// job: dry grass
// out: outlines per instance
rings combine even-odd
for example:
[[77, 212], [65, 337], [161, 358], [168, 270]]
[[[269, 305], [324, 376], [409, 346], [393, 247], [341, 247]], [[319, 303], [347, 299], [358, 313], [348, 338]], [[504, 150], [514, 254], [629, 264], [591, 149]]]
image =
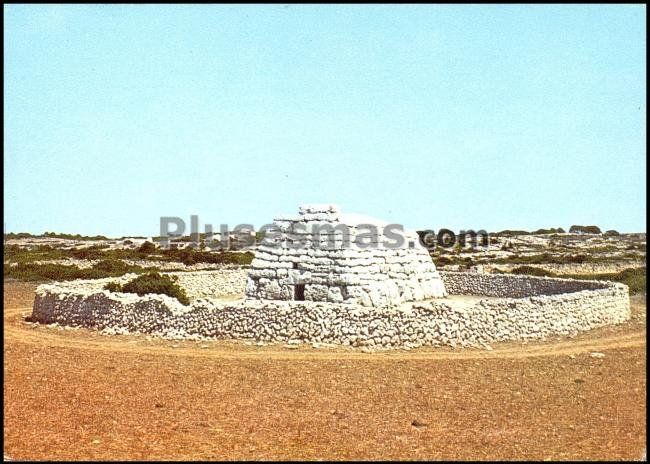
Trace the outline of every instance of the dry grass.
[[[425, 349], [405, 352], [367, 354], [345, 350], [286, 349], [278, 346], [252, 347], [230, 342], [178, 342], [132, 337], [104, 337], [87, 330], [64, 330], [26, 325], [21, 318], [30, 312], [34, 284], [5, 283], [4, 384], [4, 424], [5, 454], [15, 459], [228, 459], [639, 459], [646, 445], [645, 299], [635, 298], [633, 321], [617, 327], [600, 329], [572, 339], [553, 340], [542, 343], [498, 345], [491, 351]], [[591, 358], [592, 350], [605, 353], [605, 358]]]

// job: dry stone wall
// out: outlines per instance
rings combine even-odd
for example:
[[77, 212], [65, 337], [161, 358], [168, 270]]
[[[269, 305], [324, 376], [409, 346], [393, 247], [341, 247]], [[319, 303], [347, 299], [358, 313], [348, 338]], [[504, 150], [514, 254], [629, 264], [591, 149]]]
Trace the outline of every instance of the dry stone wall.
[[596, 290], [613, 284], [608, 282], [589, 280], [580, 280], [556, 278], [538, 277], [523, 275], [493, 274], [485, 274], [465, 272], [441, 272], [446, 288], [450, 294], [479, 295], [492, 297], [513, 298], [522, 298], [530, 296], [551, 295], [576, 292], [584, 290]]
[[514, 269], [524, 266], [541, 269], [552, 272], [558, 275], [569, 274], [586, 274], [615, 273], [630, 268], [638, 268], [645, 267], [646, 263], [642, 260], [627, 260], [608, 263], [572, 263], [560, 264], [554, 263], [532, 264], [485, 264], [481, 265], [483, 272], [492, 273], [499, 273], [510, 272]]
[[[102, 288], [108, 281], [126, 282], [136, 275], [128, 275], [118, 279], [104, 279], [47, 284], [38, 287], [31, 320], [36, 322], [97, 328], [106, 334], [133, 333], [147, 333], [169, 338], [199, 339], [204, 338], [244, 339], [267, 343], [301, 343], [346, 345], [370, 349], [411, 348], [424, 345], [486, 347], [497, 341], [538, 339], [556, 335], [570, 335], [605, 325], [621, 323], [630, 318], [628, 288], [622, 284], [597, 281], [577, 281], [521, 276], [502, 276], [465, 273], [440, 273], [450, 293], [488, 294], [492, 298], [474, 299], [468, 303], [452, 298], [444, 298], [384, 307], [371, 307], [354, 304], [305, 301], [265, 301], [243, 300], [228, 302], [215, 297], [200, 297], [219, 285], [213, 282], [225, 276], [209, 272], [198, 272], [181, 282], [204, 287], [202, 291], [194, 291], [192, 305], [186, 306], [165, 295], [138, 295], [108, 292]], [[221, 286], [221, 295], [231, 295], [243, 287], [243, 276]], [[503, 298], [514, 294], [522, 296], [518, 298]]]
[[[335, 303], [350, 303], [378, 307], [412, 301], [445, 296], [445, 291], [441, 279], [426, 249], [420, 245], [416, 232], [403, 231], [399, 232], [402, 242], [400, 247], [393, 247], [396, 238], [384, 234], [386, 223], [370, 218], [343, 214], [336, 205], [302, 205], [298, 217], [280, 217], [275, 220], [274, 240], [267, 239], [258, 248], [252, 263], [245, 294], [252, 299], [325, 301]], [[371, 228], [366, 226], [375, 227], [376, 235], [370, 236]]]
[[232, 296], [237, 295], [241, 296], [245, 287], [248, 272], [248, 268], [242, 267], [233, 267], [228, 269], [222, 268], [218, 270], [207, 270], [192, 272], [167, 272], [166, 274], [176, 277], [179, 285], [185, 289], [190, 300], [194, 300], [199, 298]]

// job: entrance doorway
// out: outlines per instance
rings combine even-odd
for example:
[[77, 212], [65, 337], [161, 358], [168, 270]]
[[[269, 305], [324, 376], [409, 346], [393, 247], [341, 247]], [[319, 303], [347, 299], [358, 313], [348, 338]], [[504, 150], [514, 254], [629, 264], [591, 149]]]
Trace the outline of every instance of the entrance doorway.
[[294, 287], [294, 300], [297, 301], [304, 301], [305, 299], [305, 284], [296, 284]]

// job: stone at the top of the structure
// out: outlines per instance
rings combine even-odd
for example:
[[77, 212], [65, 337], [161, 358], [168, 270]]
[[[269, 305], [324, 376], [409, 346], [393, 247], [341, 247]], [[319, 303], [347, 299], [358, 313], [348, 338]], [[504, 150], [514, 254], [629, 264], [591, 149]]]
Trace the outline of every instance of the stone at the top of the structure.
[[341, 212], [340, 206], [333, 204], [304, 204], [299, 206], [299, 215], [312, 214], [322, 214], [320, 213], [329, 214], [337, 214]]
[[304, 204], [299, 206], [299, 216], [283, 214], [275, 217], [275, 221], [310, 221], [327, 220], [334, 221], [353, 226], [365, 224], [380, 226], [384, 226], [388, 224], [387, 222], [379, 219], [364, 215], [355, 213], [342, 213], [340, 205], [330, 204]]
[[[390, 232], [393, 236], [399, 235], [408, 240], [412, 241], [418, 237], [417, 233], [413, 230], [404, 228], [402, 225], [390, 223], [386, 221], [366, 215], [355, 213], [342, 213], [340, 206], [332, 204], [306, 204], [299, 206], [299, 215], [289, 215], [287, 214], [277, 215], [274, 219], [275, 224], [280, 226], [284, 230], [291, 230], [292, 224], [301, 223], [303, 228], [298, 231], [300, 233], [313, 233], [313, 230], [318, 230], [326, 224], [336, 225], [341, 224], [356, 230], [360, 228], [370, 230], [369, 227], [374, 227], [376, 232], [383, 235], [387, 227], [391, 227]], [[408, 242], [405, 242], [405, 246], [410, 246]]]

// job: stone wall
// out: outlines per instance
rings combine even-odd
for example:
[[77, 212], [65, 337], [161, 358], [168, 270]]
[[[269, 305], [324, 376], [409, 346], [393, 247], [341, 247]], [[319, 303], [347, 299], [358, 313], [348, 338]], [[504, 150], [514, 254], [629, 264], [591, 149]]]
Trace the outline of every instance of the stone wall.
[[[538, 339], [556, 335], [569, 335], [610, 324], [622, 323], [630, 317], [628, 289], [622, 284], [597, 281], [577, 281], [520, 276], [502, 276], [461, 273], [440, 273], [451, 293], [481, 293], [493, 297], [463, 302], [452, 297], [380, 308], [341, 303], [298, 301], [263, 301], [245, 300], [226, 302], [214, 297], [198, 297], [188, 307], [165, 295], [148, 295], [141, 297], [132, 294], [112, 293], [101, 289], [108, 281], [129, 281], [134, 275], [119, 278], [47, 284], [38, 287], [32, 315], [33, 321], [96, 328], [107, 334], [126, 333], [147, 333], [169, 338], [215, 338], [256, 340], [260, 342], [341, 344], [372, 349], [411, 348], [423, 345], [436, 345], [485, 347], [496, 341]], [[200, 286], [205, 282], [204, 290], [193, 295], [205, 294], [219, 277], [203, 271], [186, 281]], [[519, 298], [502, 298], [513, 293], [523, 295], [527, 290], [533, 293]], [[230, 288], [224, 294], [232, 294], [233, 287], [224, 284], [222, 288]], [[540, 291], [548, 291], [550, 295], [541, 295]]]
[[593, 274], [616, 273], [629, 268], [636, 268], [645, 267], [645, 261], [641, 260], [630, 260], [628, 261], [620, 261], [608, 263], [572, 263], [560, 264], [554, 263], [532, 264], [487, 264], [481, 265], [484, 272], [491, 273], [496, 273], [511, 272], [513, 269], [524, 266], [542, 269], [559, 275], [572, 274]]
[[[246, 294], [250, 299], [322, 301], [336, 303], [347, 303], [378, 307], [431, 298], [445, 296], [444, 287], [428, 252], [420, 243], [415, 232], [389, 230], [390, 236], [384, 233], [387, 225], [375, 219], [343, 214], [336, 205], [305, 205], [300, 207], [298, 217], [283, 217], [275, 219], [273, 235], [269, 232], [263, 243], [259, 245], [252, 262], [246, 287]], [[395, 236], [401, 237], [401, 244], [397, 245]], [[370, 234], [372, 226], [376, 233]]]
[[209, 270], [190, 272], [167, 272], [166, 274], [177, 277], [178, 284], [185, 289], [188, 296], [191, 300], [208, 297], [242, 296], [246, 283], [248, 268], [242, 267], [234, 267], [229, 269]]
[[531, 296], [552, 295], [605, 288], [614, 285], [610, 282], [590, 280], [580, 280], [529, 276], [525, 275], [493, 274], [487, 274], [464, 272], [449, 272], [439, 271], [449, 294], [479, 295], [492, 297], [513, 298], [523, 298]]

